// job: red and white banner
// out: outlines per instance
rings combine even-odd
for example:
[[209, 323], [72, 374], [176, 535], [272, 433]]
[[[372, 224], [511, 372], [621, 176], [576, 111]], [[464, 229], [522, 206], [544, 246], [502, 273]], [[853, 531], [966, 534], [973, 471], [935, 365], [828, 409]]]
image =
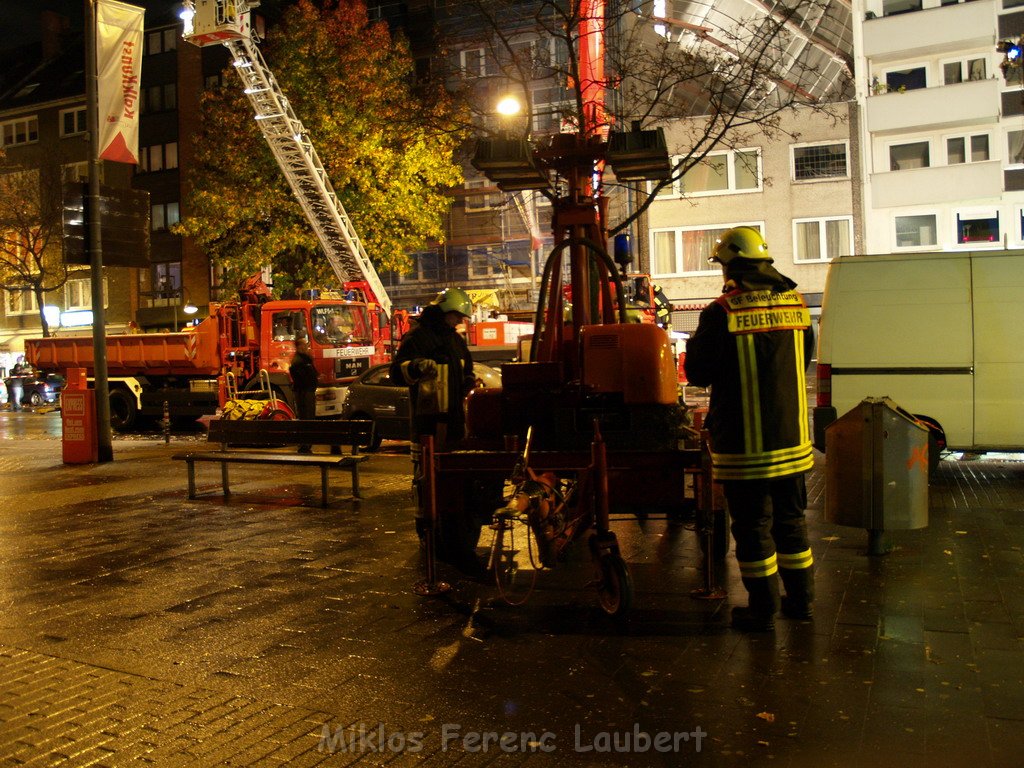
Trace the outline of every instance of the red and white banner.
[[141, 70], [145, 9], [113, 0], [96, 0], [96, 35], [98, 90], [99, 158], [116, 162], [138, 164], [139, 115], [141, 104]]

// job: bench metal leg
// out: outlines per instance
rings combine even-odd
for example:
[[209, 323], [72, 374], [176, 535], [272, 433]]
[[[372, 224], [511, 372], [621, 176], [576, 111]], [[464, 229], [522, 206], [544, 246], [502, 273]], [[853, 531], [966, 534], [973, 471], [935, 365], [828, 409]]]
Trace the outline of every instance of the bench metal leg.
[[226, 497], [230, 495], [228, 463], [223, 461], [221, 462], [222, 474], [222, 484], [224, 496]]
[[351, 469], [353, 496], [356, 499], [362, 499], [359, 482], [359, 465], [354, 463]]
[[195, 463], [191, 460], [186, 460], [187, 468], [188, 490], [188, 499], [196, 499], [195, 470]]
[[328, 489], [328, 467], [324, 465], [320, 467], [321, 471], [322, 506], [326, 508], [329, 504]]

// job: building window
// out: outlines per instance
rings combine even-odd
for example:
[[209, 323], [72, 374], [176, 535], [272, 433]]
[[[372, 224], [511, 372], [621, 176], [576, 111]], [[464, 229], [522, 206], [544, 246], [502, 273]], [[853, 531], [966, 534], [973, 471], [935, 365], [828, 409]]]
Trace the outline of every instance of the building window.
[[[725, 226], [714, 228], [680, 228], [651, 231], [651, 253], [652, 273], [657, 276], [668, 276], [699, 273], [715, 273], [720, 271], [720, 267], [708, 261], [719, 238], [730, 227]], [[746, 225], [762, 232], [762, 226], [758, 223], [745, 223], [730, 226]]]
[[177, 48], [177, 28], [166, 28], [166, 29], [151, 31], [146, 35], [146, 47], [145, 54], [152, 55], [174, 50]]
[[957, 240], [958, 244], [977, 243], [1000, 243], [1000, 233], [999, 216], [997, 210], [983, 213], [969, 214], [957, 214]]
[[883, 0], [883, 15], [887, 16], [914, 11], [921, 10], [922, 6], [921, 0]]
[[154, 263], [151, 268], [151, 287], [149, 293], [156, 298], [165, 299], [178, 298], [181, 285], [181, 262]]
[[[90, 165], [88, 161], [76, 162], [62, 165], [63, 180], [70, 183], [83, 183], [89, 180]], [[100, 184], [104, 182], [104, 163], [97, 163], [96, 166], [98, 170]]]
[[680, 188], [683, 195], [708, 195], [747, 191], [757, 191], [761, 189], [760, 149], [745, 149], [710, 153], [695, 166], [685, 173], [680, 180]]
[[468, 194], [465, 198], [465, 208], [467, 212], [486, 210], [492, 209], [498, 206], [501, 202], [497, 193], [493, 191], [494, 187], [492, 183], [485, 179], [466, 180], [464, 187], [467, 191], [488, 189], [491, 192], [480, 194]]
[[459, 52], [459, 70], [464, 77], [470, 78], [485, 77], [487, 74], [487, 62], [485, 52], [483, 48], [473, 48], [464, 50]]
[[978, 135], [946, 137], [947, 163], [951, 165], [972, 162], [982, 162], [990, 159], [988, 134], [976, 134]]
[[171, 203], [155, 204], [151, 206], [151, 227], [152, 231], [160, 231], [168, 229], [179, 221], [179, 203], [173, 202]]
[[485, 247], [483, 248], [471, 248], [467, 250], [468, 262], [468, 273], [470, 278], [483, 278], [494, 277], [501, 274], [501, 251], [494, 248]]
[[1020, 130], [1008, 131], [1008, 148], [1007, 165], [1020, 165], [1024, 164], [1024, 131]]
[[826, 261], [851, 253], [852, 235], [852, 217], [828, 217], [818, 219], [794, 220], [794, 241], [795, 247], [794, 262], [817, 262]]
[[439, 273], [438, 262], [438, 254], [433, 251], [427, 251], [412, 255], [412, 271], [406, 274], [397, 276], [399, 284], [426, 282], [436, 282]]
[[204, 87], [208, 90], [213, 90], [219, 88], [222, 84], [222, 78], [220, 73], [204, 76]]
[[[91, 278], [83, 279], [69, 279], [64, 287], [65, 309], [70, 310], [92, 309]], [[103, 279], [103, 296], [104, 306], [108, 306], [108, 291], [107, 278]]]
[[896, 247], [901, 248], [932, 246], [937, 244], [936, 236], [937, 232], [936, 219], [935, 214], [923, 214], [919, 215], [895, 216]]
[[927, 88], [926, 69], [924, 66], [890, 71], [885, 73], [885, 84], [887, 92], [899, 92], [917, 89]]
[[987, 73], [986, 61], [983, 57], [959, 61], [947, 62], [942, 65], [943, 71], [943, 83], [948, 85], [968, 81], [982, 80], [986, 79]]
[[2, 131], [2, 146], [7, 147], [34, 143], [38, 141], [38, 119], [36, 115], [0, 123], [0, 131]]
[[176, 86], [173, 82], [169, 84], [149, 86], [144, 92], [144, 97], [142, 107], [142, 112], [149, 113], [174, 110], [177, 106], [176, 97]]
[[532, 130], [538, 133], [556, 133], [562, 130], [563, 117], [570, 113], [571, 109], [564, 90], [559, 87], [534, 88], [531, 95], [533, 103]]
[[168, 169], [178, 168], [178, 148], [177, 141], [162, 145], [156, 145], [140, 148], [140, 161], [137, 169], [138, 173], [153, 172]]
[[62, 110], [59, 114], [60, 136], [65, 137], [83, 134], [87, 131], [86, 114], [86, 109], [84, 106], [72, 109]]
[[793, 168], [793, 177], [795, 181], [804, 181], [833, 178], [848, 178], [847, 143], [841, 143], [820, 144], [804, 146], [794, 146], [792, 150]]
[[892, 171], [930, 167], [930, 151], [929, 142], [925, 141], [890, 146], [890, 165]]
[[9, 288], [5, 291], [6, 295], [5, 309], [8, 316], [17, 315], [38, 314], [39, 309], [35, 294], [30, 288]]

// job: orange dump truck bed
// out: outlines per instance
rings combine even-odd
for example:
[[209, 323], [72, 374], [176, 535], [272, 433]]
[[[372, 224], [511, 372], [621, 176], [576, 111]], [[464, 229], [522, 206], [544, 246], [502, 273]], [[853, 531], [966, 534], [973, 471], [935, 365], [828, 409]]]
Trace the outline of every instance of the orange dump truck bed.
[[[154, 334], [127, 334], [106, 337], [108, 375], [113, 376], [142, 375], [217, 375], [221, 368], [221, 357], [218, 345], [217, 324], [208, 320], [186, 332]], [[74, 367], [84, 367], [92, 374], [94, 360], [92, 339], [88, 337], [53, 337], [25, 341], [26, 357], [37, 369], [62, 371]]]

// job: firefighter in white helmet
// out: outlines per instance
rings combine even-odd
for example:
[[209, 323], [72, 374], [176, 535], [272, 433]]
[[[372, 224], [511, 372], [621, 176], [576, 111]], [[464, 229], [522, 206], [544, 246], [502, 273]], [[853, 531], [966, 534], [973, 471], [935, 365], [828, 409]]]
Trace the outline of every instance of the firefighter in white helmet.
[[[708, 417], [714, 478], [722, 482], [729, 509], [740, 572], [748, 594], [748, 606], [733, 609], [732, 626], [745, 632], [774, 630], [774, 618], [780, 607], [786, 617], [799, 620], [812, 618], [813, 563], [805, 519], [806, 495], [804, 475], [813, 465], [806, 396], [805, 371], [812, 357], [814, 341], [807, 306], [795, 283], [776, 270], [762, 235], [752, 227], [737, 227], [724, 232], [709, 259], [721, 265], [725, 279], [724, 294], [702, 311], [696, 332], [688, 339], [685, 369], [690, 384], [712, 387]], [[779, 576], [786, 591], [780, 602]]]
[[[422, 438], [426, 435], [434, 436], [436, 451], [447, 451], [458, 445], [465, 435], [465, 418], [464, 401], [475, 384], [472, 358], [465, 340], [455, 329], [472, 311], [472, 302], [466, 292], [459, 288], [448, 288], [441, 292], [422, 312], [415, 327], [405, 335], [391, 364], [391, 381], [409, 386], [410, 395], [413, 478], [418, 493], [421, 483], [420, 451]], [[438, 557], [476, 575], [480, 565], [474, 555], [480, 527], [475, 520], [443, 520], [444, 525], [437, 547]], [[426, 505], [419, 499], [416, 524], [422, 538], [426, 529]]]

